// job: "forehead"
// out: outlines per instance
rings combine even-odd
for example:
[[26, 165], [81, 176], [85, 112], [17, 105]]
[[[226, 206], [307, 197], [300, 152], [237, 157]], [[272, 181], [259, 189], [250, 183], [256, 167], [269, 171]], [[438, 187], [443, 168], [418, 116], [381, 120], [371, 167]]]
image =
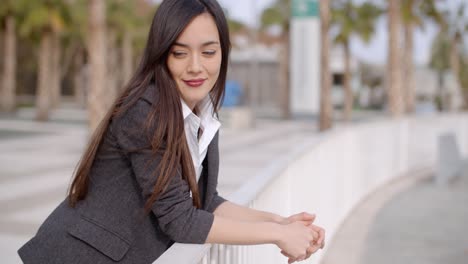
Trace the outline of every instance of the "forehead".
[[219, 42], [219, 35], [217, 27], [215, 22], [212, 16], [208, 13], [204, 13], [197, 16], [190, 22], [179, 36], [176, 42], [184, 44], [190, 46], [196, 46], [208, 42]]

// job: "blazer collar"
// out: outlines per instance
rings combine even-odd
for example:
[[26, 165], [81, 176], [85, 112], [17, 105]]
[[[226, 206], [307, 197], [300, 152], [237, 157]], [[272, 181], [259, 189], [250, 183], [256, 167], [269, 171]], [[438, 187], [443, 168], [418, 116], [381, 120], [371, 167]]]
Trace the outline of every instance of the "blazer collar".
[[152, 84], [148, 86], [141, 96], [141, 98], [145, 100], [151, 104], [152, 104], [157, 100], [158, 92], [155, 85], [153, 84]]

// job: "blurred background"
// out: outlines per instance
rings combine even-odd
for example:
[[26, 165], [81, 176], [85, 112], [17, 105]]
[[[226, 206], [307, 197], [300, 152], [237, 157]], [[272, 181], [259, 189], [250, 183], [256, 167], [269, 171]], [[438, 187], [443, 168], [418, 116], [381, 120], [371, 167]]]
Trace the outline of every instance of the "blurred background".
[[[429, 152], [403, 152], [409, 158], [395, 173], [359, 191], [343, 209], [329, 215], [332, 241], [316, 263], [344, 263], [351, 249], [345, 234], [356, 226], [346, 228], [349, 221], [362, 221], [353, 217], [363, 203], [375, 201], [371, 195], [381, 188], [394, 188], [383, 201], [398, 201], [398, 194], [419, 195], [414, 200], [441, 195], [453, 196], [449, 190], [434, 188], [427, 192], [416, 189], [431, 186], [427, 180], [440, 174], [441, 167], [463, 174], [465, 168], [458, 170], [468, 151], [468, 117], [464, 111], [468, 108], [468, 3], [464, 0], [235, 0], [220, 0], [229, 22], [232, 46], [225, 100], [220, 115], [222, 123], [220, 189], [222, 194], [233, 195], [253, 177], [263, 173], [270, 165], [306, 140], [318, 142], [342, 131], [353, 131], [379, 145], [390, 131], [377, 127], [382, 124], [404, 124], [400, 130], [411, 128], [417, 123], [418, 135], [405, 134], [402, 148], [408, 148], [413, 139], [429, 146]], [[0, 189], [0, 253], [10, 263], [20, 263], [15, 251], [34, 234], [42, 221], [64, 197], [75, 166], [89, 136], [132, 75], [143, 51], [152, 18], [161, 0], [2, 0], [0, 4]], [[390, 246], [384, 241], [393, 241], [386, 235], [376, 235], [392, 218], [377, 218], [377, 211], [389, 212], [385, 202], [375, 205], [375, 212], [366, 222], [370, 233], [359, 241], [351, 240], [352, 244], [359, 244], [360, 257], [354, 263], [467, 263], [468, 255], [467, 228], [459, 224], [468, 221], [468, 214], [462, 205], [468, 201], [466, 184], [459, 182], [456, 202], [446, 198], [439, 208], [453, 209], [457, 214], [450, 230], [418, 245], [415, 254], [401, 254], [409, 258], [399, 261], [381, 254], [385, 260], [373, 255], [393, 251], [367, 247], [379, 243], [385, 248]], [[425, 258], [420, 256], [442, 245], [459, 251], [446, 253], [446, 258]], [[439, 141], [441, 132], [453, 132], [453, 140]], [[345, 146], [330, 146], [332, 152], [349, 151]], [[375, 156], [381, 149], [377, 147], [361, 155]], [[370, 125], [379, 133], [358, 130]], [[343, 176], [335, 171], [325, 174], [330, 178]], [[402, 209], [395, 212], [414, 212], [419, 205], [406, 210]], [[448, 165], [441, 160], [441, 156], [450, 157]], [[342, 166], [333, 156], [331, 165]], [[446, 236], [458, 237], [450, 241], [443, 240]], [[403, 179], [413, 184], [395, 183]], [[390, 143], [397, 135], [393, 134], [388, 137]], [[390, 161], [386, 155], [379, 162]], [[406, 228], [418, 231], [417, 225]], [[373, 163], [370, 158], [361, 164]]]

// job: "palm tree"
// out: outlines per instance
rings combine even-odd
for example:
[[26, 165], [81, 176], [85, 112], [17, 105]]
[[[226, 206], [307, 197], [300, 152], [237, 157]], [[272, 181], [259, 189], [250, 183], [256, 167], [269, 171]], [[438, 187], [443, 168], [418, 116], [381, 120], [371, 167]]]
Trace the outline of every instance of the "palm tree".
[[[445, 17], [446, 24], [444, 28], [449, 34], [450, 42], [450, 66], [453, 75], [460, 87], [462, 87], [460, 75], [460, 63], [461, 52], [460, 48], [462, 45], [464, 38], [468, 32], [468, 20], [465, 13], [466, 11], [466, 3], [461, 3], [456, 10], [456, 14], [446, 12]], [[465, 103], [468, 105], [468, 99]]]
[[290, 107], [289, 103], [290, 99], [289, 94], [290, 77], [289, 70], [289, 53], [290, 43], [289, 39], [290, 33], [290, 25], [291, 1], [287, 0], [277, 0], [272, 6], [264, 10], [261, 16], [261, 26], [263, 30], [274, 25], [279, 25], [281, 28], [281, 37], [283, 45], [281, 49], [279, 66], [280, 70], [281, 110], [281, 114], [284, 119], [290, 118]]
[[[123, 84], [129, 80], [133, 72], [133, 61], [134, 57], [133, 52], [133, 43], [135, 35], [138, 33], [138, 29], [145, 25], [144, 17], [140, 16], [135, 12], [137, 3], [134, 1], [108, 0], [106, 8], [107, 15], [108, 37], [109, 52], [108, 57], [109, 62], [108, 79], [113, 80], [114, 85], [110, 85], [110, 87], [114, 87], [117, 91]], [[121, 55], [117, 52], [121, 50]], [[122, 49], [117, 48], [120, 45]], [[121, 63], [117, 62], [121, 59]], [[121, 64], [121, 67], [116, 66]], [[110, 66], [115, 65], [114, 68]]]
[[468, 54], [464, 54], [464, 58], [465, 59], [461, 60], [460, 69], [459, 79], [463, 96], [464, 100], [464, 108], [467, 109], [468, 109]]
[[404, 30], [404, 44], [402, 65], [403, 71], [403, 80], [402, 84], [403, 94], [405, 101], [406, 112], [410, 113], [414, 111], [414, 107], [415, 101], [414, 96], [415, 86], [413, 72], [414, 72], [413, 55], [413, 35], [415, 27], [423, 28], [424, 24], [424, 20], [429, 19], [434, 21], [441, 26], [443, 22], [442, 14], [437, 10], [434, 0], [406, 0], [402, 2], [401, 11]]
[[57, 105], [60, 97], [60, 52], [61, 48], [60, 39], [62, 33], [65, 29], [70, 20], [69, 8], [66, 2], [59, 0], [38, 0], [36, 1], [25, 1], [25, 16], [23, 24], [22, 22], [20, 32], [24, 35], [34, 36], [40, 39], [39, 52], [39, 61], [38, 84], [36, 96], [36, 104], [37, 108], [36, 119], [40, 121], [47, 121], [51, 107]]
[[332, 120], [333, 110], [331, 100], [331, 89], [330, 58], [329, 52], [330, 46], [330, 41], [328, 36], [329, 32], [330, 22], [330, 0], [319, 0], [320, 8], [321, 30], [320, 29], [321, 41], [321, 84], [320, 107], [319, 127], [320, 131], [328, 130], [332, 125]]
[[389, 49], [387, 71], [387, 83], [388, 103], [390, 112], [393, 117], [398, 117], [402, 115], [403, 111], [403, 103], [401, 93], [401, 84], [402, 80], [401, 78], [402, 72], [400, 66], [401, 55], [400, 50], [400, 31], [401, 27], [400, 10], [400, 0], [389, 0], [388, 11], [389, 40]]
[[74, 0], [69, 2], [70, 8], [74, 10], [71, 14], [71, 18], [72, 22], [66, 33], [64, 35], [64, 46], [63, 65], [62, 78], [67, 74], [71, 73], [73, 81], [73, 90], [76, 103], [84, 108], [86, 104], [86, 90], [87, 90], [84, 73], [85, 66], [86, 44], [86, 37], [87, 29], [86, 31], [87, 15], [87, 2], [80, 0]]
[[234, 33], [240, 32], [244, 30], [248, 30], [246, 25], [240, 21], [233, 19], [229, 17], [227, 17], [227, 19], [229, 30], [231, 34]]
[[0, 92], [0, 110], [8, 112], [14, 111], [16, 104], [15, 96], [16, 84], [16, 66], [17, 60], [16, 47], [17, 37], [16, 31], [17, 23], [16, 18], [19, 8], [18, 1], [10, 0], [5, 0], [0, 6], [0, 24], [2, 27], [0, 31], [4, 31], [3, 56], [3, 71], [1, 75]]
[[350, 83], [350, 78], [351, 74], [350, 69], [350, 62], [351, 58], [350, 49], [350, 39], [352, 35], [357, 35], [366, 42], [369, 42], [375, 31], [375, 20], [382, 14], [382, 10], [370, 3], [365, 3], [358, 5], [349, 0], [343, 0], [339, 1], [334, 1], [331, 7], [331, 12], [332, 16], [331, 20], [332, 26], [337, 29], [337, 33], [334, 39], [334, 42], [342, 46], [344, 51], [345, 70], [344, 77], [345, 98], [344, 109], [344, 120], [350, 121], [354, 98]]
[[[464, 3], [457, 7], [455, 14], [446, 10], [443, 13], [443, 24], [433, 41], [431, 49], [430, 67], [437, 71], [439, 78], [439, 90], [440, 96], [442, 96], [444, 87], [443, 86], [445, 82], [445, 73], [449, 70], [451, 70], [454, 78], [461, 88], [464, 88], [462, 78], [465, 74], [461, 68], [463, 61], [459, 59], [463, 57], [462, 51], [459, 48], [463, 41], [463, 37], [462, 36], [468, 32], [468, 22], [464, 15], [465, 10]], [[468, 93], [463, 90], [465, 103], [465, 107], [468, 107]]]
[[94, 131], [110, 107], [113, 99], [109, 97], [107, 93], [109, 90], [106, 84], [107, 69], [106, 64], [107, 60], [106, 43], [106, 6], [104, 0], [88, 0], [88, 12], [89, 16], [88, 27], [89, 32], [88, 45], [88, 49], [90, 64], [90, 81], [88, 98], [89, 120], [89, 124], [91, 131]]
[[451, 43], [450, 38], [446, 30], [440, 30], [436, 37], [434, 39], [431, 48], [431, 56], [429, 64], [429, 67], [433, 69], [437, 72], [438, 76], [438, 85], [439, 95], [442, 96], [442, 92], [444, 89], [445, 78], [445, 74], [450, 68], [450, 55]]

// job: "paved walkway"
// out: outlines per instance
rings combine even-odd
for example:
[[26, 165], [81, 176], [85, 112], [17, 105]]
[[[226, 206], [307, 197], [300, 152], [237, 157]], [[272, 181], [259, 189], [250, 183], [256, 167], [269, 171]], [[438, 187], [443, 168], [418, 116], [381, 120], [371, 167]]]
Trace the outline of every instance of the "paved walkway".
[[365, 201], [356, 207], [351, 214], [344, 222], [332, 241], [328, 244], [329, 249], [323, 259], [322, 264], [393, 264], [397, 263], [406, 264], [468, 264], [468, 165], [461, 176], [446, 186], [439, 186], [434, 183], [431, 170], [414, 172], [408, 177], [404, 177], [382, 187], [367, 197]]

